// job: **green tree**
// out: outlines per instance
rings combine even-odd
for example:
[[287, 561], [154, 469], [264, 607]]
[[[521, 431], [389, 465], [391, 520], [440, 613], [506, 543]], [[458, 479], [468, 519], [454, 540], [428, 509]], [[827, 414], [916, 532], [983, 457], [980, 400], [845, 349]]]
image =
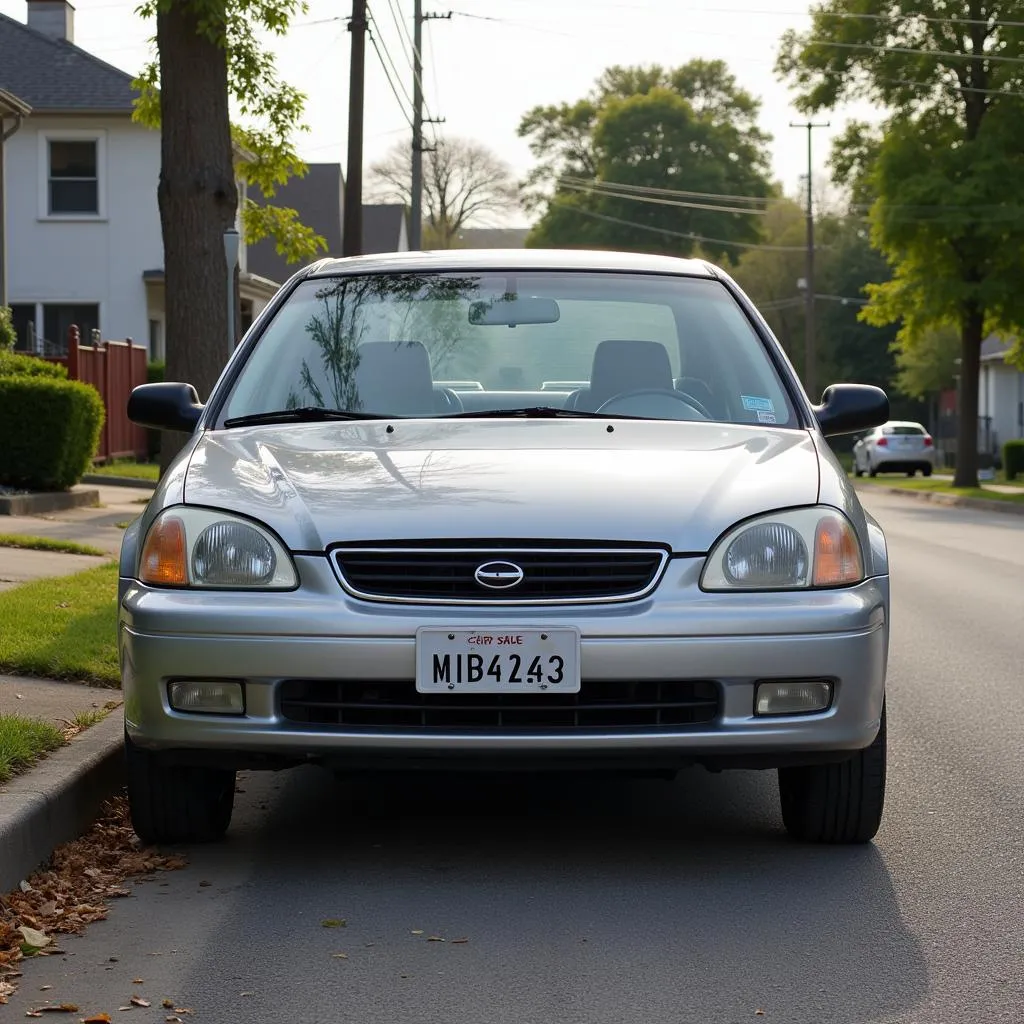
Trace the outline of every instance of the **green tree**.
[[17, 339], [10, 308], [5, 306], [0, 306], [0, 352], [9, 351], [13, 350]]
[[901, 339], [894, 342], [893, 349], [898, 374], [897, 381], [900, 390], [906, 394], [919, 399], [926, 399], [954, 386], [960, 347], [959, 331], [955, 326], [943, 325], [926, 331], [912, 339]]
[[1024, 245], [1024, 156], [1019, 129], [1024, 103], [1024, 1], [1020, 0], [955, 0], [938, 8], [929, 0], [829, 0], [814, 9], [811, 29], [802, 35], [791, 31], [784, 38], [776, 69], [800, 90], [799, 105], [805, 113], [834, 108], [846, 99], [869, 99], [889, 112], [876, 151], [869, 145], [850, 166], [871, 162], [860, 182], [873, 198], [870, 211], [871, 239], [892, 267], [892, 278], [869, 288], [870, 302], [862, 313], [867, 322], [879, 325], [898, 323], [900, 344], [911, 345], [932, 329], [955, 323], [960, 335], [962, 384], [955, 477], [956, 486], [977, 486], [978, 457], [978, 388], [981, 343], [989, 330], [1015, 331], [1024, 321], [1024, 290], [1020, 286]]
[[[735, 249], [728, 242], [757, 242], [765, 209], [761, 200], [774, 194], [769, 178], [768, 136], [757, 127], [759, 102], [736, 85], [724, 62], [695, 60], [678, 68], [612, 66], [600, 77], [590, 95], [574, 103], [532, 108], [522, 119], [518, 130], [539, 162], [522, 187], [526, 207], [543, 211], [526, 244], [613, 247], [689, 255], [699, 247], [711, 258], [724, 259]], [[709, 195], [741, 197], [716, 202]]]
[[[247, 184], [257, 184], [267, 197], [293, 176], [307, 171], [295, 150], [294, 134], [302, 129], [303, 95], [278, 79], [272, 55], [259, 43], [258, 32], [283, 35], [295, 13], [304, 9], [301, 0], [147, 0], [137, 12], [155, 20], [157, 56], [137, 79], [136, 121], [161, 130], [161, 168], [158, 191], [165, 258], [165, 301], [167, 328], [167, 379], [193, 382], [202, 398], [207, 397], [227, 358], [227, 289], [223, 251], [223, 233], [237, 221], [239, 199], [236, 176]], [[297, 220], [295, 211], [246, 201], [241, 216], [245, 239], [251, 243], [269, 235], [277, 240], [278, 250], [295, 260], [312, 257], [326, 243]], [[163, 435], [161, 461], [165, 468], [182, 439]], [[245, 124], [232, 127], [229, 106], [233, 99]]]

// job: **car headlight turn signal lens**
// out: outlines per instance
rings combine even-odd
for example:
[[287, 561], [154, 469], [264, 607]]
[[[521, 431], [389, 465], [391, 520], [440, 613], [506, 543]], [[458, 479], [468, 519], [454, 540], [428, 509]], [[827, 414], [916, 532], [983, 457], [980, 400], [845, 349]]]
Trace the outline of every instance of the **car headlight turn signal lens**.
[[713, 548], [702, 575], [701, 586], [706, 590], [779, 590], [835, 587], [858, 583], [864, 579], [863, 561], [859, 541], [852, 525], [839, 510], [829, 507], [814, 507], [778, 512], [749, 521], [727, 532]]
[[140, 581], [149, 585], [164, 587], [203, 587], [233, 589], [291, 589], [299, 583], [291, 557], [278, 540], [265, 527], [237, 516], [211, 509], [176, 506], [160, 514], [149, 529], [143, 548], [140, 566]]

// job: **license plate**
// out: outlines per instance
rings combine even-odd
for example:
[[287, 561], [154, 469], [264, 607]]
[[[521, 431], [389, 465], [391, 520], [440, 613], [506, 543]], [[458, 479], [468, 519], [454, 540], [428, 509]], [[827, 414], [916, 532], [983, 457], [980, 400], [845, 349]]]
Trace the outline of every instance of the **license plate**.
[[580, 689], [580, 634], [576, 628], [532, 628], [498, 629], [453, 629], [421, 628], [416, 632], [416, 690], [421, 693], [577, 693]]

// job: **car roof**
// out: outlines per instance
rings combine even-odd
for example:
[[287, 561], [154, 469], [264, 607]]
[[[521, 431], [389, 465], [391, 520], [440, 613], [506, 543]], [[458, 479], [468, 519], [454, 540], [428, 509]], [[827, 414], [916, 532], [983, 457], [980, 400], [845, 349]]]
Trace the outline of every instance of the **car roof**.
[[386, 253], [340, 258], [325, 258], [310, 266], [307, 271], [308, 276], [318, 277], [349, 273], [400, 271], [481, 270], [569, 270], [656, 273], [711, 278], [716, 276], [716, 268], [705, 260], [687, 259], [650, 254], [607, 251], [543, 249], [454, 249], [417, 252]]
[[921, 422], [911, 421], [891, 420], [883, 424], [881, 428], [899, 426], [907, 426], [919, 428], [925, 430], [924, 426]]

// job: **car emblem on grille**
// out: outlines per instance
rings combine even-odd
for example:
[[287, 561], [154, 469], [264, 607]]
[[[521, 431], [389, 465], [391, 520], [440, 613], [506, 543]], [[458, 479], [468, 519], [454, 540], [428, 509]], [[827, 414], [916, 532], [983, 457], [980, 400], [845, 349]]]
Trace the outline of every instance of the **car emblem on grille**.
[[517, 586], [523, 581], [525, 574], [521, 567], [510, 562], [502, 561], [491, 561], [478, 566], [474, 573], [474, 577], [477, 583], [486, 588], [496, 590], [506, 590]]

